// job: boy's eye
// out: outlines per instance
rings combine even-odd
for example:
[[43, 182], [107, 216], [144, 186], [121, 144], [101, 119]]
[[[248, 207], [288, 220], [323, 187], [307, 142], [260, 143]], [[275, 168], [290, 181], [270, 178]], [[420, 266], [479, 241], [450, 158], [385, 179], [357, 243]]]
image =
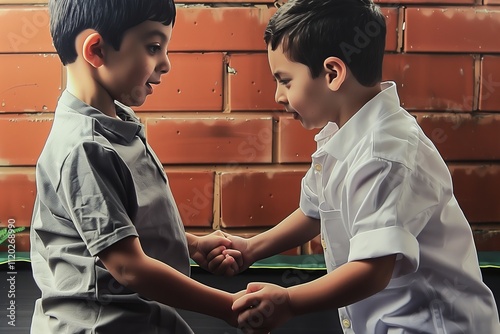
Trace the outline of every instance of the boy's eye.
[[278, 80], [279, 84], [284, 85], [285, 85], [285, 86], [289, 84], [290, 80], [288, 79], [280, 79], [282, 80]]
[[161, 51], [161, 46], [157, 44], [153, 44], [155, 45], [149, 45], [148, 47], [148, 51], [152, 54], [154, 54], [160, 51]]

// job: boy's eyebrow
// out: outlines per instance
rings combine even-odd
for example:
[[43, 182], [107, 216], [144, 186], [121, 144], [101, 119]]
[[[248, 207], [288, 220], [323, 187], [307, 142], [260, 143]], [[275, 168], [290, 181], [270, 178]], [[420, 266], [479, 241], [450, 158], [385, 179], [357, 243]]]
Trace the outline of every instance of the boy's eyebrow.
[[148, 31], [148, 32], [144, 34], [144, 38], [148, 38], [157, 36], [161, 38], [163, 43], [164, 42], [167, 41], [168, 38], [167, 37], [162, 31], [158, 30], [155, 29], [155, 30]]

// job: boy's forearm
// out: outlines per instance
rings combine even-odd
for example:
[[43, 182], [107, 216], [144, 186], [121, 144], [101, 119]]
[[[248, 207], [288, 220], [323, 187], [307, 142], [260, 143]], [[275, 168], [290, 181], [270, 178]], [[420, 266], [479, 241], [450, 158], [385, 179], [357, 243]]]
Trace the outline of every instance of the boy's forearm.
[[231, 294], [204, 285], [188, 277], [162, 262], [147, 256], [143, 253], [138, 237], [127, 237], [117, 242], [98, 254], [99, 258], [117, 281], [121, 284], [145, 297], [170, 306], [207, 314], [227, 321], [234, 320], [231, 310], [233, 299]]
[[297, 209], [280, 223], [271, 229], [249, 239], [249, 247], [250, 257], [255, 261], [274, 255], [281, 253], [285, 251], [301, 245], [312, 239], [320, 233], [320, 225], [319, 220], [305, 216], [301, 210]]
[[152, 258], [148, 258], [140, 267], [141, 275], [130, 281], [128, 287], [143, 296], [173, 307], [179, 308], [209, 315], [215, 317], [228, 321], [231, 314], [231, 307], [233, 299], [230, 293], [212, 288], [204, 285], [184, 275], [172, 268]]
[[295, 286], [288, 288], [290, 301], [292, 309], [295, 315], [299, 315], [331, 308], [337, 308], [352, 304], [368, 297], [384, 289], [389, 282], [393, 272], [396, 255], [390, 255], [384, 257], [360, 261], [349, 262], [326, 275], [311, 282]]

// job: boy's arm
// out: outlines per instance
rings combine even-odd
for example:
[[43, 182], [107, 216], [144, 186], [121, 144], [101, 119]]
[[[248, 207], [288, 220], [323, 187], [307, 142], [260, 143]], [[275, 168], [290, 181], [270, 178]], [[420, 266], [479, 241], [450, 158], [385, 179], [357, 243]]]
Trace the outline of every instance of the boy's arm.
[[115, 279], [121, 284], [145, 297], [170, 306], [205, 314], [225, 320], [232, 325], [236, 325], [236, 318], [231, 310], [233, 299], [232, 294], [206, 286], [186, 276], [169, 266], [146, 255], [143, 251], [138, 238], [134, 236], [122, 239], [99, 253], [99, 258]]
[[[256, 261], [285, 251], [301, 245], [312, 239], [320, 233], [320, 224], [319, 220], [306, 216], [299, 208], [273, 228], [248, 239], [243, 238], [224, 233], [224, 234], [231, 242], [231, 248], [228, 248], [222, 252], [236, 259], [238, 266], [239, 264], [238, 272], [245, 270]], [[208, 255], [209, 267], [211, 271], [218, 270], [222, 259], [216, 251]], [[238, 257], [243, 257], [241, 261]]]
[[249, 327], [253, 323], [249, 320], [259, 317], [264, 319], [259, 329], [271, 330], [294, 316], [327, 309], [342, 307], [364, 299], [384, 289], [391, 279], [397, 254], [377, 258], [348, 262], [330, 273], [311, 282], [286, 288], [266, 283], [250, 283], [247, 289], [247, 294], [233, 303], [233, 309], [240, 313], [238, 320], [240, 327]]
[[320, 233], [320, 224], [319, 220], [306, 216], [299, 207], [291, 214], [277, 225], [270, 229], [249, 239], [248, 251], [249, 255], [253, 262], [285, 251], [303, 244], [315, 237]]

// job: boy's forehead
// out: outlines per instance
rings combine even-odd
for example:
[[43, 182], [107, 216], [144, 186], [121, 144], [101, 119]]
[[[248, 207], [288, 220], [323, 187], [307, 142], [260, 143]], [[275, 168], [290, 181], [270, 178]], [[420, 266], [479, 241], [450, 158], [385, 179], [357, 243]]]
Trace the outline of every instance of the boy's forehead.
[[300, 70], [299, 67], [307, 67], [303, 64], [290, 60], [286, 54], [285, 54], [283, 49], [281, 45], [274, 50], [270, 47], [268, 47], [268, 58], [269, 64], [271, 71], [275, 77], [279, 79], [284, 75], [289, 75], [293, 72]]
[[271, 46], [272, 45], [268, 45], [268, 55], [269, 61], [275, 63], [279, 64], [288, 63], [295, 63], [294, 61], [290, 60], [288, 56], [285, 52], [282, 44], [280, 44], [273, 50]]

